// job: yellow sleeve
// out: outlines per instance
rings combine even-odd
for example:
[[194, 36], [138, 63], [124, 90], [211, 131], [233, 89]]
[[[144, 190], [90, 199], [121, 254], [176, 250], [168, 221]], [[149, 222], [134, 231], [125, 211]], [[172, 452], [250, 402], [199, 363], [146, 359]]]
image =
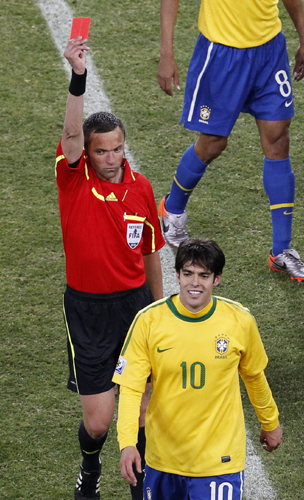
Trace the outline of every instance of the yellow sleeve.
[[114, 383], [131, 388], [144, 394], [147, 380], [151, 372], [151, 367], [146, 337], [149, 330], [149, 325], [147, 325], [142, 310], [136, 316], [129, 330], [126, 338], [112, 379]]
[[245, 384], [250, 401], [256, 412], [258, 419], [261, 423], [263, 431], [273, 431], [279, 424], [279, 420], [278, 418], [279, 414], [277, 406], [273, 398], [272, 393], [267, 381], [264, 371], [263, 371], [258, 374], [253, 376], [249, 376], [244, 373], [240, 374]]
[[117, 426], [119, 446], [121, 450], [128, 446], [136, 446], [137, 442], [140, 408], [142, 397], [142, 393], [129, 388], [130, 387], [120, 386], [120, 392], [118, 410], [118, 419]]

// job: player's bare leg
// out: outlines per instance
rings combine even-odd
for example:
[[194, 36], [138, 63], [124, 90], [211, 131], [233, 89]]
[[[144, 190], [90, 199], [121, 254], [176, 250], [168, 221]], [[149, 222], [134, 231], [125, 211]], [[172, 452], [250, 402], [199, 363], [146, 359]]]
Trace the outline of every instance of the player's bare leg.
[[286, 159], [289, 155], [289, 128], [291, 121], [289, 118], [288, 120], [276, 121], [256, 120], [260, 136], [260, 139], [263, 152], [266, 158], [270, 160], [281, 160]]
[[194, 145], [195, 152], [200, 160], [208, 165], [213, 160], [220, 156], [222, 152], [226, 149], [228, 141], [228, 137], [200, 133], [198, 138]]

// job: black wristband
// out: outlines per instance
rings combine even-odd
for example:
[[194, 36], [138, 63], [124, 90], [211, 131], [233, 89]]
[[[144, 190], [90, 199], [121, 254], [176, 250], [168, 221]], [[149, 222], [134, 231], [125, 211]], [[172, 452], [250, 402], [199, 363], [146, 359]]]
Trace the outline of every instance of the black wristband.
[[69, 93], [75, 96], [80, 96], [84, 94], [85, 93], [86, 83], [87, 70], [86, 68], [84, 73], [80, 75], [75, 73], [73, 69], [72, 70], [72, 75], [69, 87]]

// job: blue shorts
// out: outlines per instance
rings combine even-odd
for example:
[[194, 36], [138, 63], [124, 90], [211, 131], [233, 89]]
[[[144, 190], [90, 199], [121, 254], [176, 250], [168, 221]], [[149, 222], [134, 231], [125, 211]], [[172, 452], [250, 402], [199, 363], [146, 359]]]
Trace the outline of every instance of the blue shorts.
[[244, 471], [236, 473], [209, 477], [190, 477], [158, 471], [146, 465], [145, 469], [144, 490], [144, 500], [241, 500], [243, 495], [244, 475]]
[[294, 117], [293, 97], [288, 57], [284, 35], [281, 31], [275, 38], [261, 46], [245, 49], [238, 49], [211, 42], [201, 34], [198, 38], [189, 67], [184, 98], [184, 105], [180, 123], [184, 123], [185, 128], [213, 135], [229, 136], [240, 112], [249, 113], [259, 120], [275, 121], [288, 119]]

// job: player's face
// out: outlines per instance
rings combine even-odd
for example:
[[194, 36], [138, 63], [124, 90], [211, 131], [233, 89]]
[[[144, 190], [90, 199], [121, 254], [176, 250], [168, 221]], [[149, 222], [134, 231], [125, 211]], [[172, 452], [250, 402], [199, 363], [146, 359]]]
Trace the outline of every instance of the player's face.
[[88, 147], [87, 153], [89, 157], [92, 166], [96, 172], [98, 177], [103, 180], [116, 183], [121, 182], [123, 178], [123, 170], [121, 166], [124, 154], [124, 136], [122, 131], [118, 126], [114, 130], [106, 133], [91, 133], [91, 141]]
[[191, 312], [195, 313], [200, 311], [209, 304], [212, 296], [213, 287], [219, 284], [221, 276], [216, 276], [204, 267], [193, 265], [190, 263], [187, 263], [178, 274], [176, 275], [180, 285], [180, 299], [183, 305]]

